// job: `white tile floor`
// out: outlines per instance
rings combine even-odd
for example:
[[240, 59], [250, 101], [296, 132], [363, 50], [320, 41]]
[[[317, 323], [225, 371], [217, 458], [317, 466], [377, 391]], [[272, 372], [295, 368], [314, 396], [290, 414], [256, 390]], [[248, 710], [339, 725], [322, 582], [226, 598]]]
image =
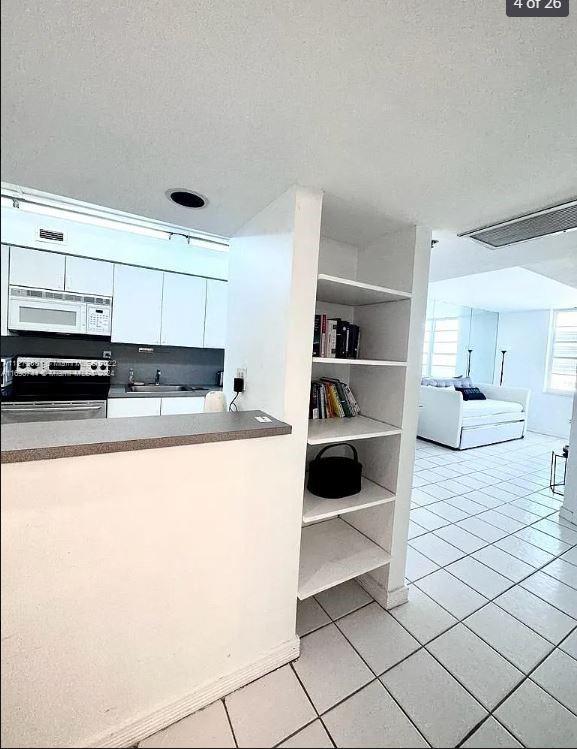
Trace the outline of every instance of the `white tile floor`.
[[558, 517], [560, 500], [548, 490], [550, 453], [561, 441], [530, 433], [525, 440], [460, 452], [418, 441], [407, 566], [410, 602], [387, 613], [354, 580], [300, 604], [297, 629], [302, 638], [300, 658], [140, 743], [140, 747], [457, 747], [577, 747], [577, 529]]

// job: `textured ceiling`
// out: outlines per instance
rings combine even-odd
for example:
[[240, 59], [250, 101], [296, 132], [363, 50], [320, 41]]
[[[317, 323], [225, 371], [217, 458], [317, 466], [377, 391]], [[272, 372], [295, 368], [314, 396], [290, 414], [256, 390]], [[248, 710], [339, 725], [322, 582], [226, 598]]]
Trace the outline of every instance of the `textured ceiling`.
[[[2, 2], [3, 180], [227, 236], [294, 182], [324, 189], [331, 195], [326, 232], [359, 245], [402, 220], [457, 232], [563, 200], [577, 192], [577, 18], [507, 19], [503, 0], [233, 0], [13, 0]], [[189, 212], [166, 201], [165, 189], [186, 186], [208, 195], [211, 204], [202, 212]], [[352, 218], [344, 220], [338, 208], [340, 202], [356, 206]]]

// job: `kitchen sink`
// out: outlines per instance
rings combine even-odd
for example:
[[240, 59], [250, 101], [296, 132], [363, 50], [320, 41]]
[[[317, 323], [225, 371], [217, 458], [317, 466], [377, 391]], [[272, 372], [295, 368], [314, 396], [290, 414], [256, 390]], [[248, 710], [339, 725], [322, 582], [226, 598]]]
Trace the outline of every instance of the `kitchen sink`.
[[127, 385], [127, 392], [155, 393], [180, 392], [189, 390], [188, 386], [179, 385], [167, 385], [159, 384], [159, 385], [152, 384], [148, 385]]
[[211, 388], [204, 386], [185, 385], [151, 384], [144, 385], [126, 385], [126, 392], [145, 393], [161, 393], [182, 392], [207, 391]]

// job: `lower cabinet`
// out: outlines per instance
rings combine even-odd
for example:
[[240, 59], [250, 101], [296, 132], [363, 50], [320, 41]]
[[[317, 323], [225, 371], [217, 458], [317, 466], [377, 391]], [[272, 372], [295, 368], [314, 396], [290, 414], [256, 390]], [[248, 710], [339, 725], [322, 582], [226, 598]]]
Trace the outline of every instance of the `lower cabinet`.
[[108, 400], [107, 414], [108, 418], [123, 417], [152, 416], [159, 416], [161, 412], [161, 398], [133, 398], [112, 398]]
[[202, 413], [204, 409], [204, 397], [173, 397], [169, 398], [162, 398], [161, 411], [161, 415], [191, 414]]
[[197, 397], [141, 398], [128, 397], [124, 398], [112, 398], [108, 400], [107, 417], [112, 418], [119, 417], [173, 415], [202, 413], [204, 409], [204, 397]]

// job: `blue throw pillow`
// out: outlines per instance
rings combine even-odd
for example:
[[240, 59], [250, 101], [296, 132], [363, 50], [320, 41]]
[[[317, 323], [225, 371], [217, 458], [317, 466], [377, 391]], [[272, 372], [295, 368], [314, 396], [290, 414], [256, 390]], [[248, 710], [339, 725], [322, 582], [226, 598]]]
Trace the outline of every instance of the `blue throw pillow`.
[[467, 401], [471, 400], [486, 400], [486, 396], [482, 393], [478, 387], [462, 387], [457, 389], [462, 393], [463, 400]]

